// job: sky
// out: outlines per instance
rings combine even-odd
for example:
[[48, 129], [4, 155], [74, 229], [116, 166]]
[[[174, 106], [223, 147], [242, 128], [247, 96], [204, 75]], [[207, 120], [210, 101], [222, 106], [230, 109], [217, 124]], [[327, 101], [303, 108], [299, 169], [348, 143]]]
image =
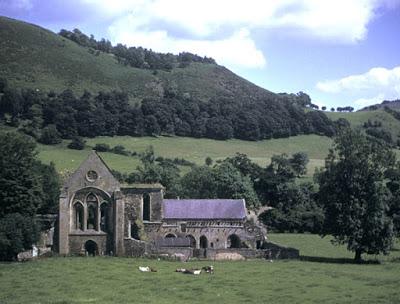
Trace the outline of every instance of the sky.
[[88, 35], [93, 34], [98, 39], [105, 37], [114, 44], [121, 43], [130, 46], [142, 46], [158, 52], [170, 52], [175, 54], [186, 51], [214, 58], [218, 64], [225, 66], [240, 76], [262, 87], [274, 92], [296, 93], [302, 91], [310, 95], [313, 103], [325, 107], [352, 106], [357, 109], [386, 100], [400, 99], [400, 0], [196, 0], [29, 0], [0, 0], [0, 15], [31, 22], [58, 33], [62, 28], [70, 30], [78, 28]]

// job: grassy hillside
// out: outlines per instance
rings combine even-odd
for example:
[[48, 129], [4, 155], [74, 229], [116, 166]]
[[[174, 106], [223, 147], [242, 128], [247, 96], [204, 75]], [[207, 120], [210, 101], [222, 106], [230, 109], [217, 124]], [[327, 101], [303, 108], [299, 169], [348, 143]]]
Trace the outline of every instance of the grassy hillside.
[[[281, 139], [265, 140], [256, 142], [252, 142], [233, 139], [234, 140], [221, 141], [206, 139], [198, 139], [183, 137], [131, 137], [127, 136], [105, 137], [99, 137], [87, 140], [88, 149], [80, 151], [67, 149], [68, 141], [64, 141], [62, 144], [54, 146], [39, 145], [39, 158], [43, 161], [47, 163], [51, 161], [55, 163], [58, 170], [74, 170], [87, 156], [91, 147], [98, 143], [107, 143], [112, 147], [118, 145], [123, 145], [127, 150], [131, 151], [142, 152], [151, 144], [154, 148], [156, 155], [172, 158], [178, 157], [187, 159], [198, 164], [204, 164], [204, 161], [207, 156], [211, 157], [214, 161], [231, 156], [238, 152], [247, 154], [252, 160], [263, 166], [270, 162], [271, 155], [284, 153], [291, 154], [298, 152], [305, 152], [309, 155], [310, 161], [308, 169], [308, 176], [312, 175], [316, 167], [323, 166], [325, 158], [327, 154], [332, 141], [330, 138], [314, 135], [305, 135]], [[139, 159], [135, 157], [130, 157], [118, 155], [110, 153], [100, 153], [110, 167], [121, 172], [132, 172], [139, 163]]]
[[370, 111], [360, 111], [351, 113], [343, 112], [342, 113], [336, 112], [324, 112], [330, 119], [335, 120], [340, 118], [344, 118], [350, 122], [353, 127], [362, 127], [364, 123], [369, 120], [373, 122], [378, 121], [382, 123], [382, 128], [390, 132], [394, 141], [398, 139], [400, 135], [400, 121], [395, 119], [393, 116], [382, 109]]
[[[269, 237], [274, 240], [284, 240], [289, 245], [300, 244], [302, 254], [325, 258], [318, 262], [310, 262], [302, 260], [281, 261], [277, 260], [272, 263], [264, 260], [229, 262], [205, 261], [194, 261], [186, 263], [161, 261], [144, 259], [105, 257], [86, 257], [52, 258], [26, 263], [0, 263], [0, 303], [6, 303], [180, 303], [347, 303], [397, 303], [400, 297], [400, 291], [398, 287], [398, 276], [400, 272], [399, 251], [393, 251], [393, 255], [382, 259], [382, 264], [368, 265], [342, 264], [336, 258], [347, 258], [342, 247], [335, 247], [331, 245], [328, 238], [322, 239], [315, 235], [273, 235]], [[196, 268], [212, 264], [215, 269], [215, 275], [204, 274], [193, 276], [174, 272], [178, 268]], [[154, 273], [140, 273], [137, 266], [153, 266], [159, 271]]]
[[61, 91], [68, 87], [80, 95], [85, 89], [95, 92], [115, 89], [127, 91], [132, 99], [140, 100], [144, 97], [161, 96], [165, 87], [174, 87], [179, 91], [204, 100], [220, 94], [230, 93], [236, 96], [263, 96], [273, 94], [241, 78], [223, 67], [213, 64], [192, 63], [187, 68], [175, 68], [171, 72], [159, 71], [155, 74], [152, 70], [139, 69], [119, 64], [113, 55], [100, 52], [99, 56], [89, 53], [88, 48], [82, 47], [75, 43], [50, 31], [34, 25], [0, 16], [0, 75], [8, 79], [11, 85], [20, 88]]

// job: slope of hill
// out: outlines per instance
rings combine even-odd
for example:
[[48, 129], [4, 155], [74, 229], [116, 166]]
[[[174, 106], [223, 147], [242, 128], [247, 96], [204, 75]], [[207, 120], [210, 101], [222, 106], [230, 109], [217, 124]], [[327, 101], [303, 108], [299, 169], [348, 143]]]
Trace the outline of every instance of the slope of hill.
[[386, 107], [399, 111], [400, 109], [400, 99], [395, 99], [397, 100], [384, 100], [382, 103], [369, 106], [366, 107], [360, 110], [361, 111], [371, 111], [379, 109], [382, 109]]
[[[132, 137], [126, 136], [104, 137], [98, 137], [87, 140], [87, 149], [79, 151], [67, 149], [68, 140], [55, 146], [39, 145], [38, 149], [39, 153], [38, 158], [46, 163], [54, 162], [58, 171], [71, 170], [75, 170], [79, 165], [87, 156], [90, 149], [99, 143], [105, 143], [111, 146], [122, 145], [129, 151], [142, 152], [151, 144], [154, 148], [156, 155], [171, 158], [183, 158], [199, 165], [204, 164], [205, 157], [211, 157], [214, 161], [235, 155], [237, 152], [246, 154], [255, 162], [264, 167], [270, 162], [271, 156], [285, 153], [289, 155], [298, 152], [306, 152], [310, 159], [307, 176], [312, 176], [316, 168], [324, 166], [324, 160], [327, 155], [332, 142], [330, 138], [322, 136], [312, 135], [303, 135], [294, 137], [281, 139], [275, 139], [252, 142], [234, 139], [225, 141], [220, 141], [209, 139], [197, 139], [185, 137]], [[109, 153], [100, 153], [110, 167], [115, 170], [125, 173], [129, 173], [135, 170], [140, 163], [138, 157], [131, 157]]]
[[[86, 136], [115, 135], [155, 135], [165, 134], [222, 139], [237, 138], [248, 140], [255, 140], [286, 137], [302, 134], [315, 134], [331, 136], [335, 133], [334, 124], [321, 112], [304, 112], [304, 105], [311, 101], [307, 94], [276, 94], [261, 88], [238, 76], [227, 69], [210, 61], [182, 61], [183, 64], [171, 64], [168, 69], [163, 69], [163, 59], [169, 55], [147, 51], [148, 57], [142, 58], [144, 65], [135, 68], [127, 64], [126, 60], [130, 56], [118, 54], [115, 48], [110, 48], [116, 54], [96, 50], [85, 44], [78, 44], [70, 39], [33, 25], [0, 16], [0, 74], [10, 83], [2, 98], [1, 114], [11, 115], [15, 125], [21, 124], [21, 119], [30, 119], [35, 116], [41, 116], [43, 123], [38, 125], [33, 133], [40, 134], [42, 128], [53, 123], [64, 138], [70, 138], [75, 135]], [[62, 91], [68, 88], [79, 94], [86, 90], [96, 94], [99, 91], [108, 92], [114, 89], [125, 92], [131, 101], [137, 101], [140, 108], [130, 106], [117, 95], [96, 95], [95, 99], [88, 93], [76, 100], [70, 91], [67, 95], [57, 94], [45, 94], [51, 91]], [[111, 132], [105, 128], [93, 126], [93, 121], [105, 122], [111, 120], [115, 130]], [[20, 93], [19, 89], [30, 88], [35, 90]], [[59, 106], [54, 113], [55, 102]], [[160, 64], [150, 64], [158, 60]], [[82, 108], [87, 109], [84, 114]], [[152, 65], [154, 70], [149, 69]]]
[[334, 120], [338, 120], [339, 118], [343, 118], [349, 121], [352, 127], [358, 127], [362, 128], [369, 120], [373, 125], [376, 121], [380, 126], [379, 128], [386, 131], [390, 133], [394, 143], [400, 138], [400, 120], [397, 119], [392, 115], [383, 109], [379, 109], [377, 110], [363, 111], [359, 111], [350, 113], [346, 112], [328, 112], [324, 113], [331, 119]]
[[176, 68], [169, 72], [159, 70], [156, 74], [151, 70], [134, 68], [118, 63], [114, 55], [101, 52], [96, 54], [68, 39], [35, 25], [0, 16], [0, 75], [9, 80], [10, 84], [19, 88], [30, 88], [48, 91], [53, 90], [57, 92], [69, 88], [79, 95], [86, 89], [93, 92], [116, 89], [128, 92], [131, 98], [139, 100], [145, 97], [162, 96], [166, 87], [175, 87], [178, 91], [203, 100], [207, 100], [215, 96], [228, 93], [235, 96], [258, 97], [274, 94], [251, 83], [222, 67], [215, 64], [193, 63], [184, 68]]

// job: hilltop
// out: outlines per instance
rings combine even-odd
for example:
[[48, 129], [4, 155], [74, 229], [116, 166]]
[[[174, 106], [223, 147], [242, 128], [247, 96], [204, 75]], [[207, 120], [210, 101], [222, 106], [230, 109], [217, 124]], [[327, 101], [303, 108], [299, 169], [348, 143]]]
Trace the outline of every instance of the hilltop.
[[[324, 144], [323, 155], [311, 156], [312, 161], [310, 175], [316, 166], [322, 164], [331, 140], [323, 136], [306, 135], [311, 133], [332, 136], [333, 122], [344, 117], [354, 127], [364, 127], [369, 121], [373, 124], [378, 121], [376, 129], [390, 134], [395, 144], [400, 133], [400, 121], [383, 109], [350, 113], [335, 113], [316, 111], [304, 111], [304, 105], [310, 102], [306, 94], [276, 94], [255, 85], [210, 60], [205, 62], [192, 62], [183, 66], [175, 66], [169, 70], [137, 68], [124, 64], [112, 53], [94, 51], [89, 47], [85, 47], [67, 38], [35, 25], [0, 16], [0, 75], [8, 80], [10, 87], [21, 89], [32, 89], [36, 92], [51, 92], [61, 93], [66, 89], [70, 89], [78, 98], [74, 99], [65, 94], [56, 100], [57, 110], [55, 116], [62, 114], [69, 101], [73, 100], [73, 108], [81, 104], [85, 99], [79, 99], [86, 89], [94, 94], [100, 91], [107, 92], [114, 90], [126, 92], [130, 103], [142, 104], [143, 99], [152, 101], [145, 103], [145, 112], [142, 108], [131, 114], [126, 107], [119, 111], [124, 115], [113, 126], [113, 132], [106, 128], [102, 131], [98, 124], [91, 125], [84, 121], [81, 129], [87, 130], [94, 129], [88, 134], [81, 134], [79, 123], [92, 114], [89, 112], [76, 118], [78, 125], [77, 130], [65, 130], [64, 122], [70, 127], [75, 121], [66, 120], [83, 112], [79, 109], [71, 112], [70, 108], [60, 120], [56, 117], [48, 121], [44, 118], [44, 125], [55, 124], [64, 139], [76, 135], [91, 137], [101, 135], [133, 135], [137, 136], [166, 134], [224, 139], [233, 138], [257, 140], [302, 135], [296, 139], [290, 137], [276, 143], [282, 143], [278, 153], [290, 153], [307, 150], [304, 145], [315, 145], [317, 141]], [[148, 125], [136, 125], [128, 124], [122, 133], [116, 126], [121, 126], [128, 121], [135, 123], [139, 119], [149, 121], [150, 116], [158, 124], [158, 129]], [[40, 111], [54, 110], [54, 96], [47, 106], [47, 99], [39, 95]], [[107, 115], [104, 111], [105, 104], [99, 106], [99, 99], [92, 96], [89, 100], [90, 108], [97, 107], [107, 121]], [[217, 159], [245, 150], [232, 145], [230, 153], [218, 153]], [[249, 154], [253, 158], [262, 157], [264, 165], [271, 155], [265, 141], [265, 155], [261, 156]], [[189, 159], [201, 164], [208, 153], [203, 153], [198, 161], [188, 149]], [[61, 151], [66, 148], [62, 145], [55, 148], [49, 146], [43, 150]], [[229, 146], [228, 142], [216, 142], [213, 147]], [[29, 112], [29, 104], [27, 113], [17, 113], [25, 117], [31, 117], [34, 112]], [[43, 160], [58, 160], [59, 156], [49, 157], [43, 156]], [[238, 146], [253, 146], [253, 144], [244, 142]], [[62, 164], [59, 169], [68, 168], [72, 165]], [[40, 129], [31, 131], [40, 135]], [[174, 141], [170, 137], [162, 141]], [[165, 149], [161, 148], [160, 155], [164, 154]], [[117, 141], [124, 137], [113, 137]], [[24, 99], [31, 100], [31, 94]], [[149, 142], [144, 137], [142, 142]], [[117, 168], [122, 170], [117, 163]], [[257, 142], [254, 146], [260, 146]]]
[[[217, 65], [214, 60], [187, 53], [176, 55], [158, 53], [140, 48], [128, 48], [119, 44], [114, 47], [109, 43], [97, 42], [78, 31], [70, 32], [62, 30], [63, 36], [31, 24], [3, 17], [0, 20], [0, 72], [12, 92], [4, 92], [0, 114], [9, 114], [15, 125], [21, 125], [21, 118], [28, 119], [39, 115], [43, 122], [28, 132], [38, 138], [43, 128], [54, 123], [63, 138], [70, 138], [74, 136], [131, 135], [141, 136], [162, 134], [221, 139], [237, 138], [251, 140], [288, 137], [303, 134], [314, 134], [331, 136], [336, 132], [332, 122], [321, 112], [306, 112], [304, 106], [311, 102], [309, 96], [301, 92], [297, 94], [276, 94], [259, 87], [236, 75], [224, 67]], [[113, 131], [108, 130], [107, 123], [111, 117]], [[141, 58], [135, 61], [131, 57], [137, 55]], [[20, 94], [17, 90], [25, 89]]]
[[173, 88], [183, 94], [206, 101], [213, 97], [227, 94], [236, 96], [239, 98], [244, 96], [252, 98], [268, 97], [276, 95], [259, 87], [236, 75], [224, 67], [214, 64], [199, 63], [193, 62], [183, 68], [175, 68], [170, 71], [134, 68], [120, 63], [113, 54], [102, 52], [91, 52], [89, 48], [85, 48], [70, 40], [41, 27], [35, 25], [5, 17], [0, 17], [0, 74], [9, 81], [11, 85], [20, 88], [29, 88], [50, 91], [60, 92], [67, 88], [71, 89], [75, 94], [80, 95], [86, 90], [96, 93], [100, 91], [121, 90], [127, 92], [132, 100], [139, 101], [146, 97], [162, 97], [166, 88]]

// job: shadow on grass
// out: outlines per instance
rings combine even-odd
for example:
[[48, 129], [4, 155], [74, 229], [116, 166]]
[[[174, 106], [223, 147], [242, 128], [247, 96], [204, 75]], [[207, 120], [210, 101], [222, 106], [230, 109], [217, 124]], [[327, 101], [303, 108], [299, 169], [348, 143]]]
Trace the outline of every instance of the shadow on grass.
[[321, 263], [342, 264], [380, 264], [382, 263], [378, 260], [366, 260], [358, 261], [358, 262], [353, 259], [347, 258], [333, 258], [327, 257], [307, 256], [300, 256], [300, 260], [302, 261], [313, 262]]

